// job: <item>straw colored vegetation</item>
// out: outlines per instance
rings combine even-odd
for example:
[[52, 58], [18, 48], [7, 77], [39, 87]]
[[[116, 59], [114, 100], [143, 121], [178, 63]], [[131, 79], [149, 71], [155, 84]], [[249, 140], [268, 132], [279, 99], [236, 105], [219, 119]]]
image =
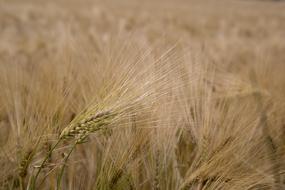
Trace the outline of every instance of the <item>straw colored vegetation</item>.
[[2, 0], [0, 7], [0, 190], [36, 190], [40, 189], [75, 190], [206, 190], [281, 190], [285, 188], [285, 3], [270, 1], [210, 0], [146, 1], [124, 0], [120, 1], [62, 0], [47, 1], [29, 0]]

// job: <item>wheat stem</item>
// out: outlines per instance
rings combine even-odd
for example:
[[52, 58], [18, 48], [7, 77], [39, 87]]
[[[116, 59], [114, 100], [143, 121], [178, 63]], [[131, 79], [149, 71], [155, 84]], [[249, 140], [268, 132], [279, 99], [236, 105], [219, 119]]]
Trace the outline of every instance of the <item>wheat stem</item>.
[[46, 156], [39, 167], [39, 168], [33, 180], [30, 190], [31, 190], [35, 189], [36, 183], [38, 177], [46, 162], [50, 157], [55, 148], [57, 147], [60, 142], [61, 142], [62, 138], [60, 138], [52, 148], [51, 148]]
[[67, 155], [64, 159], [62, 168], [61, 169], [60, 173], [57, 179], [57, 188], [55, 189], [60, 190], [61, 186], [61, 181], [63, 176], [64, 170], [66, 166], [67, 161], [69, 158], [71, 154], [75, 148], [78, 143], [74, 143], [71, 148]]

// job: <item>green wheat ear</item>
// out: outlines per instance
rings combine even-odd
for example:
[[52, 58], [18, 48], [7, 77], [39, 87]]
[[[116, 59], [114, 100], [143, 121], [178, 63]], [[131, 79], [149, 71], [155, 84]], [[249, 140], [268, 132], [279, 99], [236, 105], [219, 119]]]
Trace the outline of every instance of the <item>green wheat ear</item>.
[[60, 135], [60, 139], [75, 139], [77, 143], [82, 143], [90, 133], [92, 133], [101, 129], [105, 126], [111, 124], [116, 115], [110, 111], [103, 111], [85, 119], [74, 124], [70, 124], [69, 126], [64, 129]]
[[71, 154], [74, 150], [76, 145], [79, 144], [86, 142], [86, 137], [87, 139], [88, 135], [101, 129], [104, 129], [104, 127], [112, 123], [112, 122], [116, 115], [110, 111], [104, 111], [91, 116], [84, 119], [83, 120], [70, 125], [64, 129], [60, 135], [60, 139], [73, 139], [76, 141], [75, 142], [68, 153], [64, 160], [64, 162], [57, 180], [57, 189], [61, 189], [61, 183], [66, 163], [69, 158]]

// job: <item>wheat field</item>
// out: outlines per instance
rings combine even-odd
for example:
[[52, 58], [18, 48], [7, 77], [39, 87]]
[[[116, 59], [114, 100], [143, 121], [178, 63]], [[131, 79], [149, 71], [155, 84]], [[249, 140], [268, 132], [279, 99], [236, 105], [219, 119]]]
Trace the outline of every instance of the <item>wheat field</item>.
[[285, 2], [265, 0], [134, 0], [45, 0], [0, 0], [0, 189], [8, 190], [193, 190], [285, 190]]

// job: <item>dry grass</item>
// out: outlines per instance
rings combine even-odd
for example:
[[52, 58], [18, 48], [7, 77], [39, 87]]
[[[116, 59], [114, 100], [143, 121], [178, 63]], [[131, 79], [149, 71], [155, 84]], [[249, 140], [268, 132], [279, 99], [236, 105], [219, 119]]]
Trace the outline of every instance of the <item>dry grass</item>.
[[174, 189], [213, 190], [245, 190], [264, 189], [280, 190], [285, 188], [285, 53], [285, 22], [285, 4], [281, 2], [227, 0], [213, 1], [209, 0], [147, 1], [140, 2], [127, 0], [118, 1], [70, 1], [2, 0], [0, 6], [0, 189], [81, 189], [124, 190], [139, 189], [170, 190]]

